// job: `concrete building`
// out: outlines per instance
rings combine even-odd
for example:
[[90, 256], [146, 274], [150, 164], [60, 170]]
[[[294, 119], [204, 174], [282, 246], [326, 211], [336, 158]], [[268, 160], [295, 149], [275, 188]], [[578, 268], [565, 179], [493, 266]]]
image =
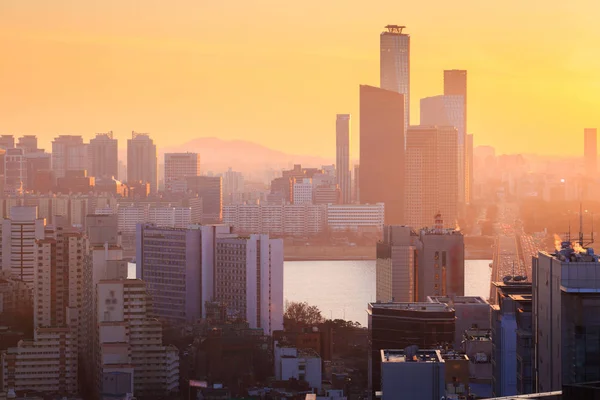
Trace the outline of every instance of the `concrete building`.
[[44, 238], [44, 231], [45, 221], [38, 218], [37, 211], [37, 207], [21, 206], [10, 207], [10, 218], [2, 221], [2, 270], [10, 270], [12, 276], [24, 281], [32, 290], [34, 287], [34, 282], [36, 258], [34, 253], [35, 241]]
[[385, 208], [382, 202], [377, 204], [366, 204], [346, 205], [327, 204], [327, 226], [330, 231], [343, 231], [366, 232], [382, 232], [385, 218]]
[[474, 140], [473, 134], [466, 134], [466, 153], [465, 182], [465, 201], [468, 205], [472, 202], [474, 193]]
[[142, 133], [132, 132], [132, 138], [127, 140], [127, 184], [134, 184], [139, 182], [144, 183], [149, 183], [151, 193], [156, 193], [158, 189], [158, 182], [157, 165], [158, 163], [156, 146], [153, 141], [147, 133]]
[[575, 247], [569, 242], [563, 242], [560, 249], [553, 254], [539, 252], [532, 265], [533, 283], [532, 313], [533, 317], [533, 342], [535, 346], [535, 364], [537, 391], [561, 390], [562, 385], [600, 380], [600, 370], [598, 360], [598, 346], [600, 334], [600, 316], [597, 311], [600, 306], [600, 263], [592, 248], [583, 249], [579, 246]]
[[132, 395], [141, 397], [152, 395], [169, 395], [179, 390], [179, 350], [173, 346], [162, 345], [162, 326], [158, 320], [151, 318], [149, 307], [150, 305], [145, 283], [137, 279], [111, 279], [101, 281], [96, 285], [97, 307], [96, 313], [97, 327], [97, 341], [95, 346], [98, 359], [96, 374], [96, 392], [103, 395], [105, 377], [116, 372], [133, 376]]
[[[444, 70], [444, 96], [458, 96], [463, 98], [463, 115], [462, 119], [464, 128], [463, 131], [466, 139], [464, 149], [465, 160], [464, 189], [464, 199], [465, 203], [469, 204], [471, 200], [472, 187], [473, 183], [473, 174], [472, 176], [473, 160], [472, 154], [473, 148], [472, 135], [468, 135], [467, 122], [467, 71], [455, 69], [453, 70]], [[459, 127], [454, 125], [458, 130]]]
[[303, 178], [303, 179], [295, 181], [293, 187], [293, 204], [299, 205], [308, 204], [313, 204], [313, 186], [312, 179], [308, 178]]
[[61, 178], [65, 176], [67, 171], [76, 170], [74, 171], [87, 170], [88, 168], [88, 149], [81, 136], [69, 135], [59, 135], [52, 143], [52, 167], [56, 178]]
[[78, 392], [77, 363], [77, 343], [76, 338], [67, 327], [52, 327], [48, 328], [36, 328], [33, 340], [26, 340], [20, 341], [17, 347], [11, 348], [1, 353], [2, 378], [0, 382], [4, 392], [10, 389], [17, 391], [33, 391], [58, 394], [63, 396], [74, 395]]
[[215, 258], [214, 295], [216, 301], [226, 304], [230, 315], [236, 315], [246, 320], [251, 328], [262, 328], [265, 334], [271, 335], [273, 331], [283, 329], [283, 241], [279, 239], [272, 239], [267, 235], [252, 234], [248, 237], [241, 237], [236, 235], [217, 237], [216, 242]]
[[414, 349], [398, 350], [382, 349], [378, 358], [381, 364], [381, 399], [386, 400], [399, 399], [407, 399], [438, 400], [444, 397], [446, 393], [446, 366], [440, 350], [422, 350]]
[[[25, 152], [26, 174], [26, 183], [25, 190], [43, 193], [46, 193], [54, 187], [55, 183], [54, 175], [51, 169], [51, 154], [43, 152], [29, 152], [25, 148], [21, 147]], [[52, 178], [47, 179], [44, 175], [50, 173]]]
[[491, 328], [493, 341], [492, 362], [492, 392], [495, 397], [504, 396], [515, 396], [517, 391], [517, 316], [519, 304], [513, 295], [524, 295], [531, 294], [531, 283], [519, 282], [492, 282], [496, 289], [497, 297], [495, 304], [491, 306]]
[[415, 345], [421, 348], [428, 349], [454, 342], [455, 314], [454, 309], [445, 304], [427, 303], [368, 303], [368, 326], [370, 334], [368, 368], [369, 375], [368, 380], [370, 390], [374, 393], [381, 390], [380, 384], [383, 380], [381, 374], [381, 350], [389, 348], [396, 348], [401, 349]]
[[223, 188], [222, 177], [196, 176], [185, 177], [186, 181], [187, 190], [195, 194], [202, 199], [202, 210], [203, 214], [202, 221], [203, 224], [216, 224], [221, 223], [223, 215]]
[[275, 379], [279, 381], [286, 381], [292, 379], [308, 382], [310, 388], [319, 392], [322, 386], [322, 366], [321, 357], [313, 349], [299, 349], [295, 347], [289, 347], [282, 345], [276, 341], [274, 345]]
[[361, 84], [360, 89], [360, 202], [367, 204], [385, 203], [386, 209], [386, 224], [404, 224], [405, 180], [405, 124], [407, 120], [408, 108], [404, 106], [408, 96], [395, 92]]
[[193, 176], [200, 176], [200, 155], [197, 153], [191, 153], [165, 153], [164, 157], [165, 163], [165, 187], [167, 191], [172, 191], [175, 187], [174, 182], [177, 181], [184, 182], [186, 177]]
[[402, 32], [405, 27], [396, 25], [387, 25], [385, 31], [380, 34], [380, 87], [385, 90], [392, 91], [402, 94], [404, 98], [404, 132], [409, 125], [410, 115], [410, 35]]
[[38, 149], [38, 138], [34, 135], [25, 135], [18, 138], [18, 142], [16, 145], [17, 148], [23, 149], [25, 154], [40, 152], [44, 153], [43, 149]]
[[417, 267], [418, 251], [421, 247], [418, 234], [409, 227], [405, 226], [390, 226], [386, 225], [383, 229], [383, 239], [376, 244], [376, 301], [385, 303], [390, 302], [414, 302], [416, 294], [414, 283], [418, 272]]
[[178, 229], [162, 227], [151, 224], [138, 224], [136, 238], [137, 275], [147, 283], [148, 292], [153, 298], [153, 314], [161, 320], [177, 323], [193, 323], [206, 316], [205, 303], [213, 300], [215, 293], [213, 289], [215, 260], [215, 241], [219, 235], [230, 234], [229, 226], [195, 226], [188, 229]]
[[445, 221], [444, 228], [455, 228], [458, 215], [458, 206], [460, 199], [459, 179], [460, 173], [459, 167], [460, 163], [457, 131], [454, 127], [442, 126], [411, 126], [408, 130], [406, 146], [406, 218], [408, 225], [418, 229], [432, 226], [436, 213], [441, 213]]
[[144, 222], [149, 222], [162, 227], [181, 228], [185, 228], [192, 223], [192, 211], [190, 207], [177, 207], [164, 206], [160, 207], [148, 207], [148, 218], [144, 221], [138, 221], [139, 223]]
[[313, 204], [317, 205], [324, 204], [338, 204], [342, 203], [341, 198], [341, 191], [337, 184], [322, 184], [314, 187], [313, 192]]
[[113, 138], [113, 133], [110, 131], [106, 133], [97, 133], [95, 138], [91, 139], [88, 147], [89, 163], [89, 167], [88, 174], [96, 178], [114, 178], [118, 179], [119, 172], [118, 169], [118, 140]]
[[443, 229], [444, 225], [440, 215], [438, 214], [433, 228], [423, 229], [418, 233], [422, 249], [419, 253], [416, 285], [417, 289], [416, 297], [417, 301], [427, 301], [427, 296], [464, 296], [464, 237], [461, 232], [453, 229]]
[[469, 370], [470, 379], [477, 383], [488, 384], [491, 392], [492, 378], [492, 363], [491, 363], [493, 347], [491, 332], [489, 329], [468, 329], [463, 332], [462, 349], [460, 350], [467, 355], [470, 361]]
[[533, 340], [532, 298], [532, 295], [512, 295], [512, 300], [518, 303], [516, 316], [517, 328], [516, 334], [517, 338], [517, 394], [522, 395], [535, 393], [536, 389], [534, 364], [535, 360], [535, 346]]
[[489, 331], [490, 327], [490, 307], [489, 303], [479, 296], [427, 296], [427, 302], [446, 304], [454, 308], [456, 317], [455, 328], [454, 348], [457, 352], [461, 350], [465, 331], [476, 329]]
[[25, 190], [28, 186], [27, 175], [27, 164], [23, 149], [14, 148], [5, 149], [7, 150], [4, 157], [4, 195], [22, 195]]
[[351, 188], [350, 155], [350, 114], [337, 114], [336, 119], [336, 179], [341, 192], [341, 201], [344, 205], [350, 203], [352, 195]]
[[14, 148], [15, 146], [14, 136], [12, 135], [0, 135], [0, 148], [7, 150], [6, 149]]
[[591, 177], [595, 177], [597, 173], [597, 160], [598, 156], [597, 139], [597, 128], [585, 128], [584, 131], [584, 166], [586, 175]]

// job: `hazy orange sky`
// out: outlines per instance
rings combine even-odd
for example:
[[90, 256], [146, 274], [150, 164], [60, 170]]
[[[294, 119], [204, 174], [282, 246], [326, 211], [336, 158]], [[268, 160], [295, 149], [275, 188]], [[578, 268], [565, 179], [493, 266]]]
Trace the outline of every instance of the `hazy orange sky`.
[[358, 84], [379, 85], [379, 34], [385, 24], [403, 24], [411, 35], [411, 123], [418, 123], [419, 98], [442, 93], [442, 69], [468, 69], [469, 132], [475, 134], [475, 143], [495, 145], [499, 152], [582, 153], [583, 127], [600, 127], [600, 56], [598, 52], [600, 3], [596, 0], [561, 1], [521, 0], [492, 1], [462, 0], [397, 1], [321, 0], [286, 1], [124, 0], [85, 1], [77, 0], [0, 0], [0, 134], [37, 134], [45, 147], [56, 134], [82, 134], [88, 140], [94, 133], [112, 130], [121, 141], [133, 130], [150, 132], [159, 146], [182, 143], [195, 137], [214, 136], [225, 139], [246, 139], [291, 153], [333, 156], [335, 151], [335, 113], [352, 113], [354, 156], [358, 155]]

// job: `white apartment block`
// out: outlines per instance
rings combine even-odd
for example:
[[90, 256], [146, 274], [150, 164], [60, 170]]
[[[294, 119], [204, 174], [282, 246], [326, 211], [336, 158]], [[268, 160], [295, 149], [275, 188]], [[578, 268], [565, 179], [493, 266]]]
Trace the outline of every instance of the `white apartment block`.
[[304, 178], [299, 182], [295, 182], [293, 186], [293, 204], [299, 205], [306, 204], [312, 204], [313, 200], [313, 186], [312, 179], [308, 178]]
[[184, 228], [192, 223], [192, 211], [190, 207], [169, 207], [165, 206], [163, 207], [150, 207], [148, 211], [148, 216], [147, 221], [139, 221], [142, 222], [149, 222], [161, 227], [180, 228]]
[[382, 231], [384, 223], [384, 203], [376, 203], [378, 204], [341, 205], [327, 204], [327, 224], [330, 230], [337, 231]]
[[118, 227], [119, 231], [125, 234], [134, 234], [136, 231], [136, 227], [138, 223], [143, 223], [148, 221], [149, 206], [145, 205], [138, 205], [132, 204], [128, 205], [120, 204], [119, 205], [117, 213], [118, 219]]
[[279, 239], [272, 239], [267, 235], [258, 235], [254, 234], [247, 237], [239, 237], [235, 235], [218, 237], [216, 243], [215, 266], [215, 299], [225, 304], [231, 312], [245, 319], [249, 324], [250, 328], [262, 328], [265, 334], [271, 335], [273, 331], [283, 329], [283, 241]]
[[20, 341], [17, 347], [7, 349], [1, 354], [2, 377], [2, 389], [5, 393], [9, 388], [15, 391], [30, 390], [45, 392], [54, 392], [63, 396], [77, 394], [77, 340], [68, 327], [54, 327], [52, 328], [37, 328], [34, 333], [34, 339]]
[[37, 207], [17, 206], [10, 209], [10, 219], [4, 219], [2, 222], [2, 269], [11, 271], [12, 276], [23, 281], [32, 289], [34, 285], [35, 265], [35, 261], [34, 248], [36, 239], [44, 239], [44, 229], [45, 221], [37, 217]]
[[320, 392], [322, 383], [321, 364], [321, 358], [313, 349], [300, 349], [293, 347], [283, 346], [276, 341], [274, 344], [275, 379], [286, 381], [292, 379], [308, 382], [310, 388]]
[[100, 281], [96, 287], [97, 299], [96, 317], [97, 321], [97, 333], [96, 354], [98, 355], [96, 377], [97, 390], [102, 395], [102, 384], [106, 375], [117, 372], [133, 375], [133, 385], [132, 392], [133, 396], [158, 395], [167, 395], [179, 390], [179, 362], [178, 349], [173, 346], [163, 346], [162, 341], [162, 327], [159, 321], [150, 317], [149, 300], [144, 281], [136, 279], [114, 279]]

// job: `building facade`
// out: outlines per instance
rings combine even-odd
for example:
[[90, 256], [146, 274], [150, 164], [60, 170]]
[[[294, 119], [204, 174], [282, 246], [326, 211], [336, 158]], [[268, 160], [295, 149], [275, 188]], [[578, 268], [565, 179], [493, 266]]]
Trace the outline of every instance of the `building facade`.
[[221, 223], [223, 216], [223, 188], [222, 177], [196, 176], [191, 177], [186, 177], [186, 182], [187, 190], [197, 195], [202, 201], [202, 224], [216, 224]]
[[336, 118], [336, 175], [337, 183], [341, 191], [341, 200], [343, 204], [347, 204], [351, 202], [352, 198], [351, 185], [350, 158], [350, 114], [338, 114]]
[[382, 349], [378, 360], [381, 364], [381, 391], [383, 400], [406, 399], [438, 400], [445, 397], [446, 391], [446, 364], [439, 350], [398, 350]]
[[187, 176], [200, 176], [200, 155], [197, 153], [191, 153], [165, 153], [164, 157], [165, 163], [165, 189], [172, 192], [174, 181], [184, 181]]
[[65, 176], [67, 171], [79, 171], [88, 169], [88, 149], [81, 136], [69, 135], [59, 135], [52, 143], [52, 168], [56, 178], [61, 178]]
[[387, 25], [385, 31], [380, 34], [380, 88], [399, 93], [404, 96], [404, 105], [403, 110], [405, 117], [404, 124], [405, 133], [410, 121], [410, 35], [403, 33], [404, 26], [392, 25]]

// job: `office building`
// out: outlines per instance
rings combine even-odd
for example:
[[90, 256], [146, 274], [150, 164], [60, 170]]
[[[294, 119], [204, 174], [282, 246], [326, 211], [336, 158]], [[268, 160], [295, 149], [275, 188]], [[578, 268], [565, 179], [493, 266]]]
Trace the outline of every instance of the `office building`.
[[341, 200], [343, 204], [347, 204], [351, 202], [351, 183], [350, 160], [350, 114], [338, 114], [336, 118], [336, 175], [337, 183], [341, 191]]
[[317, 205], [322, 204], [338, 204], [342, 203], [341, 199], [342, 195], [338, 185], [336, 184], [324, 184], [313, 187], [313, 204]]
[[164, 157], [165, 163], [165, 188], [169, 191], [173, 191], [178, 187], [173, 183], [176, 181], [184, 182], [186, 177], [191, 177], [200, 176], [200, 155], [197, 153], [165, 153]]
[[482, 298], [477, 296], [464, 296], [452, 295], [450, 296], [428, 296], [426, 301], [430, 302], [446, 304], [455, 309], [456, 320], [455, 327], [454, 349], [458, 351], [462, 350], [462, 345], [465, 331], [474, 329], [490, 331], [490, 306], [488, 302]]
[[44, 229], [45, 221], [38, 218], [37, 207], [33, 206], [16, 206], [10, 208], [10, 214], [8, 219], [4, 219], [2, 223], [2, 270], [10, 270], [12, 276], [23, 281], [28, 285], [30, 289], [34, 289], [34, 281], [36, 258], [34, 252], [35, 240], [44, 238]]
[[153, 396], [168, 396], [179, 390], [179, 352], [176, 347], [163, 345], [161, 324], [158, 320], [151, 318], [150, 302], [145, 283], [138, 279], [120, 279], [100, 280], [96, 286], [97, 308], [95, 315], [97, 321], [95, 351], [98, 356], [95, 392], [103, 395], [105, 377], [116, 372], [133, 376], [133, 389], [131, 393], [136, 397]]
[[401, 349], [415, 345], [423, 349], [435, 348], [442, 345], [453, 343], [455, 326], [455, 313], [454, 309], [445, 304], [433, 303], [369, 303], [367, 312], [370, 338], [369, 345], [368, 376], [369, 389], [374, 393], [381, 390], [381, 350], [388, 349]]
[[18, 142], [16, 145], [17, 148], [23, 149], [24, 153], [26, 154], [40, 152], [44, 153], [43, 149], [38, 149], [38, 141], [36, 135], [25, 135], [18, 138]]
[[203, 214], [202, 221], [203, 224], [214, 224], [221, 223], [222, 219], [223, 205], [223, 190], [222, 177], [196, 176], [185, 177], [186, 180], [187, 190], [196, 195], [202, 199], [202, 210]]
[[313, 184], [311, 178], [304, 178], [302, 179], [296, 180], [293, 186], [293, 204], [299, 205], [308, 204], [313, 204]]
[[110, 131], [106, 133], [97, 133], [95, 138], [91, 139], [88, 147], [89, 161], [89, 165], [88, 174], [96, 178], [118, 178], [118, 140], [113, 138], [113, 133]]
[[28, 185], [27, 178], [27, 164], [23, 149], [14, 148], [6, 149], [4, 160], [4, 195], [22, 195]]
[[311, 349], [299, 349], [295, 347], [287, 346], [276, 341], [274, 345], [275, 379], [279, 381], [286, 381], [291, 379], [303, 381], [307, 382], [310, 388], [317, 391], [321, 391], [322, 376], [321, 372], [322, 366], [321, 358], [318, 353]]
[[420, 104], [420, 122], [422, 126], [447, 126], [456, 128], [458, 135], [457, 139], [458, 143], [458, 186], [459, 202], [464, 203], [466, 190], [465, 182], [466, 176], [466, 146], [465, 113], [464, 109], [465, 105], [463, 96], [455, 95], [440, 95], [421, 99]]
[[69, 135], [59, 135], [52, 143], [52, 169], [57, 179], [65, 176], [67, 171], [79, 171], [88, 169], [88, 149], [81, 136]]
[[414, 348], [410, 348], [403, 350], [382, 349], [377, 361], [381, 363], [381, 400], [406, 399], [438, 400], [445, 397], [446, 391], [446, 364], [440, 350], [421, 350]]
[[533, 341], [535, 345], [535, 363], [537, 392], [559, 390], [562, 385], [600, 380], [600, 371], [598, 359], [598, 349], [600, 326], [600, 316], [597, 311], [600, 306], [600, 263], [592, 248], [583, 249], [574, 248], [569, 241], [561, 243], [561, 249], [552, 254], [540, 251], [532, 264], [533, 284], [532, 313], [533, 317]]
[[595, 177], [597, 173], [597, 151], [598, 153], [597, 144], [597, 128], [585, 128], [584, 131], [584, 166], [586, 175], [593, 177]]
[[188, 229], [178, 229], [162, 227], [151, 224], [139, 224], [137, 228], [136, 243], [137, 276], [147, 282], [148, 292], [153, 297], [153, 313], [158, 319], [175, 323], [192, 323], [206, 317], [205, 303], [213, 300], [215, 294], [213, 290], [215, 255], [214, 242], [219, 235], [231, 233], [229, 226], [194, 226]]
[[370, 204], [384, 203], [386, 208], [386, 224], [404, 224], [405, 158], [405, 133], [404, 124], [407, 113], [404, 112], [404, 95], [392, 91], [364, 85], [360, 85], [360, 203]]
[[216, 242], [215, 259], [214, 293], [216, 301], [226, 304], [230, 315], [235, 315], [245, 320], [249, 323], [250, 328], [262, 328], [267, 335], [271, 335], [273, 331], [283, 329], [283, 241], [279, 239], [272, 239], [267, 235], [252, 234], [248, 237], [231, 236], [217, 238]]
[[0, 148], [7, 150], [7, 149], [14, 148], [15, 146], [14, 136], [12, 135], [0, 135]]
[[406, 164], [406, 218], [408, 225], [417, 229], [433, 226], [436, 214], [441, 213], [444, 220], [444, 228], [455, 228], [458, 215], [459, 193], [459, 168], [457, 138], [457, 130], [452, 127], [422, 126], [410, 126], [407, 137]]
[[42, 327], [35, 329], [33, 340], [21, 340], [16, 347], [10, 348], [1, 353], [1, 375], [2, 391], [6, 392], [10, 389], [17, 392], [28, 391], [51, 393], [61, 396], [69, 396], [76, 395], [78, 390], [77, 363], [77, 342], [69, 327]]
[[127, 183], [130, 184], [143, 183], [141, 184], [150, 183], [150, 193], [156, 193], [158, 189], [157, 158], [157, 153], [156, 146], [153, 141], [147, 133], [142, 133], [132, 132], [132, 138], [127, 141]]
[[403, 95], [404, 107], [402, 108], [404, 116], [404, 133], [407, 129], [410, 121], [410, 35], [402, 32], [405, 27], [396, 25], [387, 25], [385, 31], [380, 34], [380, 88], [399, 93]]
[[496, 304], [491, 305], [491, 330], [493, 342], [492, 347], [492, 392], [494, 397], [507, 396], [513, 396], [517, 394], [517, 322], [517, 316], [519, 308], [519, 300], [514, 295], [531, 295], [532, 288], [531, 283], [519, 282], [492, 282], [496, 289]]
[[433, 228], [420, 229], [419, 236], [421, 244], [421, 250], [419, 254], [416, 285], [417, 289], [416, 301], [427, 301], [427, 296], [464, 296], [464, 237], [461, 232], [453, 229], [443, 229], [443, 222], [438, 214]]

